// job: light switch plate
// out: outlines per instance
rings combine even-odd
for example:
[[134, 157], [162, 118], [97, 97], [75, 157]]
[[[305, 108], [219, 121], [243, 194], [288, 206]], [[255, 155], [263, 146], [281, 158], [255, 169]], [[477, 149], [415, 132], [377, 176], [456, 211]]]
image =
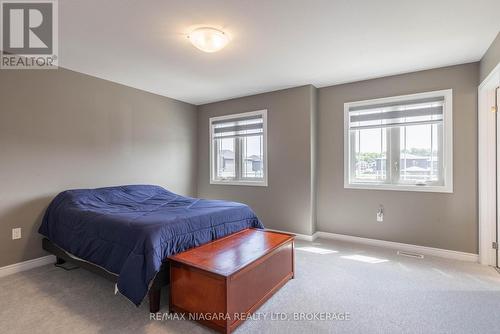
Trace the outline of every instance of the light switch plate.
[[21, 239], [22, 235], [21, 234], [21, 228], [13, 228], [12, 231], [12, 240]]

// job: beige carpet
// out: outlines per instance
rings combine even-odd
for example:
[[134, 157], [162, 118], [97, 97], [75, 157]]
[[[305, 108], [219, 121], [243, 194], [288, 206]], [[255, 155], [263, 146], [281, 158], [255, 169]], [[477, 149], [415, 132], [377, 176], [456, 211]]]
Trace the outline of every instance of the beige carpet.
[[[476, 264], [427, 257], [423, 260], [397, 256], [394, 251], [339, 242], [320, 240], [314, 243], [298, 242], [296, 256], [296, 278], [291, 281], [258, 310], [261, 320], [248, 320], [235, 333], [468, 333], [500, 333], [500, 276], [494, 269]], [[69, 334], [92, 333], [211, 333], [208, 329], [190, 321], [172, 320], [158, 321], [150, 320], [147, 302], [138, 309], [120, 295], [114, 295], [114, 284], [82, 269], [67, 271], [49, 265], [0, 279], [0, 333], [60, 333]], [[348, 313], [350, 319], [345, 321], [333, 320], [293, 320], [299, 313], [312, 314], [311, 312]], [[166, 293], [162, 297], [164, 306], [168, 301]], [[275, 319], [287, 316], [286, 320]], [[166, 312], [165, 305], [161, 311]]]

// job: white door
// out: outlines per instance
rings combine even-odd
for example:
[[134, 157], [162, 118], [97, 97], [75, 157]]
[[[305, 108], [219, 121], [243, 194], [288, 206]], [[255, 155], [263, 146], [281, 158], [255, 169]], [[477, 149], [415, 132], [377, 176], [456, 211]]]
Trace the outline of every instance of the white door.
[[500, 228], [499, 224], [500, 220], [500, 106], [495, 106], [495, 104], [500, 104], [500, 89], [496, 88], [500, 86], [500, 63], [481, 84], [478, 90], [478, 162], [479, 176], [478, 180], [479, 198], [479, 246], [480, 264], [500, 267], [500, 254], [498, 249], [494, 249], [494, 243], [498, 244], [500, 240]]

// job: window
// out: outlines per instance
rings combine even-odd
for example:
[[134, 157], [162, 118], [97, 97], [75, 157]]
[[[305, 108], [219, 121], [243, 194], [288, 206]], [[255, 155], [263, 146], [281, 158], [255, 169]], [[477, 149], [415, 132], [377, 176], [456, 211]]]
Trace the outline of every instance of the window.
[[349, 103], [344, 104], [345, 119], [344, 138], [344, 188], [403, 190], [438, 192], [453, 192], [452, 143], [452, 89], [440, 91]]
[[249, 185], [267, 186], [267, 110], [258, 111], [225, 116], [210, 118], [210, 122], [211, 184]]

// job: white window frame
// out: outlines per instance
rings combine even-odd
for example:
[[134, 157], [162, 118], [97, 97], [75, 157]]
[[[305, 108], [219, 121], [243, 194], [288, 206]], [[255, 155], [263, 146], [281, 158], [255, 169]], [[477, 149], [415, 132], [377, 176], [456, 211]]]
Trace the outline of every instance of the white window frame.
[[[267, 109], [227, 115], [209, 118], [209, 129], [210, 163], [210, 184], [227, 185], [252, 186], [261, 186], [268, 187], [268, 169], [267, 146]], [[263, 123], [263, 179], [261, 180], [238, 179], [234, 179], [222, 180], [215, 177], [216, 168], [215, 167], [215, 162], [213, 130], [212, 123], [215, 121], [226, 120], [255, 115], [262, 115]], [[241, 175], [241, 164], [235, 164], [236, 176]], [[235, 147], [235, 163], [237, 158], [237, 154], [242, 151]]]
[[[344, 189], [351, 189], [382, 190], [405, 191], [428, 192], [453, 193], [453, 111], [452, 104], [453, 96], [452, 89], [443, 90], [414, 94], [351, 102], [344, 103]], [[417, 185], [386, 183], [369, 183], [351, 182], [351, 170], [350, 166], [351, 162], [351, 139], [349, 131], [350, 124], [349, 111], [350, 107], [369, 105], [381, 103], [397, 102], [422, 98], [435, 97], [438, 96], [444, 96], [445, 100], [443, 114], [443, 138], [442, 151], [443, 177], [444, 185]], [[388, 154], [390, 154], [390, 142], [388, 139]]]

